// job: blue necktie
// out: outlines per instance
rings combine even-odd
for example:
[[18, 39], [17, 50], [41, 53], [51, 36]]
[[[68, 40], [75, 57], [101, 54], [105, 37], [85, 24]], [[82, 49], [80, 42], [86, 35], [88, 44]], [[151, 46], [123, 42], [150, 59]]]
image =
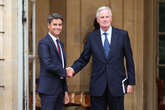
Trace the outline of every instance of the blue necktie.
[[107, 59], [108, 55], [110, 49], [110, 45], [107, 38], [107, 33], [103, 33], [103, 35], [105, 35], [104, 45], [104, 49], [106, 57]]

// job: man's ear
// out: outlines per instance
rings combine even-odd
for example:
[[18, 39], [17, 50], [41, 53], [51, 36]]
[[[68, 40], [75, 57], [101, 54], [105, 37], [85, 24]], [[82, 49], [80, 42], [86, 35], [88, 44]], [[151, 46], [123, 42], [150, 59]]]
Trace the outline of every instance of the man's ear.
[[111, 16], [110, 22], [112, 23], [112, 18]]
[[50, 25], [48, 22], [48, 30], [50, 26]]
[[99, 23], [98, 20], [98, 18], [96, 18], [97, 23]]

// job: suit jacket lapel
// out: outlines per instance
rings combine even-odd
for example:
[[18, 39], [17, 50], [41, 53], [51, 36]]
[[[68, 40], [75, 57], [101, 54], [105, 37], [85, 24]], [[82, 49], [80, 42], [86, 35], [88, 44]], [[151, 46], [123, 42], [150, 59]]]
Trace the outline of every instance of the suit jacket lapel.
[[53, 40], [49, 34], [48, 33], [48, 38], [50, 42], [50, 44], [54, 49], [56, 53], [60, 58], [62, 60], [60, 55], [59, 54], [57, 50], [57, 48]]
[[105, 61], [107, 60], [105, 54], [102, 54], [106, 52], [104, 52], [104, 48], [102, 44], [101, 34], [100, 29], [96, 31], [96, 43], [97, 41], [96, 45], [97, 43], [100, 51], [100, 55], [103, 55], [104, 62]]
[[64, 67], [66, 64], [66, 56], [63, 44], [60, 40], [62, 50], [64, 61]]
[[109, 61], [113, 56], [113, 50], [115, 47], [117, 43], [116, 40], [117, 42], [117, 33], [116, 33], [114, 28], [112, 26], [112, 33], [111, 38], [110, 49], [108, 57]]

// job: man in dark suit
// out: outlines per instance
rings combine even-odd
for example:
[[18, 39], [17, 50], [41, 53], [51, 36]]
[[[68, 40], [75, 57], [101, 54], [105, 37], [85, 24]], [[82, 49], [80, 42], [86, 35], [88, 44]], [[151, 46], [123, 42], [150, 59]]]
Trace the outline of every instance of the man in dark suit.
[[[67, 68], [67, 75], [68, 77], [72, 77], [75, 73], [78, 73], [89, 61], [91, 55], [92, 57], [92, 69], [90, 85], [91, 107], [92, 110], [107, 110], [108, 105], [110, 110], [124, 110], [124, 95], [127, 90], [127, 93], [131, 93], [133, 90], [133, 85], [135, 85], [135, 76], [134, 65], [131, 47], [128, 32], [123, 30], [118, 29], [111, 26], [112, 20], [112, 13], [110, 8], [105, 6], [101, 6], [97, 11], [96, 15], [97, 21], [100, 25], [100, 29], [97, 30], [88, 34], [86, 40], [83, 51], [80, 56], [74, 63], [72, 66]], [[125, 69], [124, 62], [124, 58], [126, 62], [126, 71]], [[127, 85], [128, 83], [128, 86], [124, 86]], [[127, 75], [126, 73], [127, 70]]]
[[42, 39], [39, 42], [38, 53], [40, 64], [40, 72], [39, 83], [39, 87], [38, 89], [41, 100], [41, 110], [63, 110], [63, 106], [65, 102], [66, 104], [69, 102], [69, 98], [67, 90], [66, 77], [66, 68], [65, 70], [66, 62], [66, 58], [64, 48], [62, 43], [59, 38], [59, 34], [61, 33], [62, 29], [63, 20], [62, 16], [56, 13], [52, 13], [48, 18], [48, 27], [49, 31], [47, 35]]

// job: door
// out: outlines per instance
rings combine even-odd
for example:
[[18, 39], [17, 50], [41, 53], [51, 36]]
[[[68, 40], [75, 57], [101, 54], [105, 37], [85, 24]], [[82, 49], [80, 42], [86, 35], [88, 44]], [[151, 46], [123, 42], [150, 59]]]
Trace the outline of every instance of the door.
[[23, 76], [22, 74], [23, 80], [23, 100], [23, 110], [36, 110], [36, 74], [36, 1], [34, 0], [23, 0], [23, 10], [22, 14], [23, 30], [23, 40], [22, 38], [23, 46], [23, 71]]

